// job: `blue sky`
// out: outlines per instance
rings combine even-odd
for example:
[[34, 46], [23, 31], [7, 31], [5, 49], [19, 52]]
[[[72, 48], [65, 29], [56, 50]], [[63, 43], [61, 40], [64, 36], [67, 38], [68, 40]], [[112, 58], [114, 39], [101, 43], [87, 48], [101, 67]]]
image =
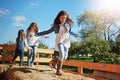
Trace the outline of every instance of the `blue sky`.
[[[78, 15], [82, 14], [85, 10], [93, 10], [93, 11], [97, 9], [98, 7], [98, 6], [95, 0], [0, 0], [0, 44], [2, 44], [8, 42], [10, 40], [15, 42], [17, 35], [19, 29], [24, 29], [25, 33], [26, 31], [31, 22], [36, 22], [38, 24], [40, 31], [43, 31], [48, 29], [52, 26], [49, 26], [53, 23], [54, 19], [57, 15], [59, 11], [64, 10], [68, 12], [71, 18], [74, 22], [74, 24], [73, 31], [77, 33], [80, 29], [77, 25], [77, 20], [76, 20]], [[52, 33], [48, 35], [50, 37], [47, 39], [41, 38], [42, 41], [51, 48], [53, 48], [54, 47], [55, 35], [56, 34]], [[76, 40], [78, 39], [74, 39], [76, 38], [71, 37], [72, 40]]]

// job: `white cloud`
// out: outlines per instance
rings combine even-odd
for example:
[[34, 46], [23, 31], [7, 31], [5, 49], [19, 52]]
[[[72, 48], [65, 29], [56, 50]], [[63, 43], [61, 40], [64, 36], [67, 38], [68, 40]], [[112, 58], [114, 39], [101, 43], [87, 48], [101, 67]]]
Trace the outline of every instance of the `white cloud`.
[[9, 12], [9, 10], [5, 9], [0, 9], [0, 16], [4, 16], [8, 14]]
[[35, 7], [39, 6], [39, 3], [30, 2], [30, 5]]
[[14, 16], [13, 18], [15, 22], [14, 23], [13, 25], [16, 26], [22, 26], [20, 27], [26, 26], [22, 23], [26, 22], [27, 18], [26, 20], [25, 16]]

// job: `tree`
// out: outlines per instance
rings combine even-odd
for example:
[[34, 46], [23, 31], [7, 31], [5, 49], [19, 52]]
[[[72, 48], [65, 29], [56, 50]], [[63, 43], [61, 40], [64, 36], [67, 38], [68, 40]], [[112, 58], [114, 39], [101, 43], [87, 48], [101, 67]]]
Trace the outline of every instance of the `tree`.
[[105, 41], [106, 40], [110, 41], [112, 38], [112, 36], [116, 36], [120, 31], [120, 30], [119, 26], [120, 27], [119, 21], [120, 23], [120, 18], [117, 14], [116, 16], [116, 13], [105, 10], [101, 11], [103, 12], [99, 12], [99, 13], [102, 18], [102, 23], [105, 29], [104, 32]]
[[98, 37], [105, 39], [103, 40], [110, 41], [112, 38], [112, 36], [116, 36], [120, 31], [120, 27], [119, 29], [120, 25], [119, 23], [120, 21], [120, 17], [118, 16], [116, 16], [113, 14], [108, 13], [108, 11], [103, 11], [105, 10], [98, 12], [97, 11], [95, 12], [86, 11], [82, 14], [77, 17], [78, 23], [78, 25], [82, 28], [80, 32], [82, 34], [82, 38], [87, 37], [85, 36], [89, 36], [89, 34], [94, 33], [96, 33], [91, 35], [93, 35], [100, 36]]
[[39, 48], [41, 48], [48, 49], [48, 45], [47, 47], [43, 41], [39, 41], [38, 49]]
[[113, 51], [118, 55], [120, 55], [120, 34], [116, 37], [116, 41], [114, 46], [113, 47]]
[[8, 45], [16, 45], [16, 42], [10, 40], [5, 43], [3, 44]]
[[110, 63], [114, 63], [115, 59], [115, 54], [111, 52], [110, 42], [112, 35], [114, 35], [118, 33], [119, 32], [119, 28], [117, 32], [113, 33], [111, 27], [114, 26], [115, 26], [116, 19], [115, 21], [113, 17], [115, 16], [111, 17], [105, 17], [108, 15], [104, 15], [104, 16], [100, 13], [99, 12], [95, 12], [85, 11], [84, 13], [79, 16], [78, 15], [77, 21], [78, 19], [78, 24], [81, 28], [81, 30], [79, 31], [82, 36], [81, 39], [82, 37], [82, 42], [86, 43], [81, 45], [81, 46], [85, 46], [84, 50], [81, 51], [86, 51], [85, 53], [93, 55], [93, 58], [94, 62], [101, 62]]

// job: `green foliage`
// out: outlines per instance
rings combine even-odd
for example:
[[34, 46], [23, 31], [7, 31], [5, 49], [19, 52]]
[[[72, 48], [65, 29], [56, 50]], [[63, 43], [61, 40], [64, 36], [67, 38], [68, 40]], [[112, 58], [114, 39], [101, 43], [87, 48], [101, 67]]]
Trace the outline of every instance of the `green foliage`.
[[116, 36], [116, 41], [112, 47], [113, 47], [113, 52], [114, 52], [118, 55], [120, 55], [120, 34], [118, 34], [117, 38]]
[[15, 51], [11, 50], [7, 50], [5, 54], [2, 54], [8, 56], [16, 54], [15, 53]]
[[86, 74], [93, 75], [93, 70], [89, 69], [83, 68], [83, 74]]
[[86, 55], [84, 56], [92, 55], [93, 61], [94, 62], [103, 63], [107, 63], [114, 64], [118, 63], [118, 60], [116, 58], [120, 53], [120, 45], [119, 47], [120, 41], [119, 36], [117, 37], [116, 42], [112, 42], [111, 39], [111, 38], [114, 34], [114, 37], [120, 30], [116, 31], [118, 32], [112, 33], [111, 27], [114, 26], [115, 22], [118, 22], [114, 19], [117, 17], [113, 16], [109, 15], [111, 14], [106, 14], [106, 12], [101, 12], [103, 13], [97, 12], [85, 11], [84, 13], [79, 15], [77, 18], [79, 27], [80, 27], [79, 34], [80, 32], [81, 41], [77, 42], [73, 42], [71, 43], [73, 47], [71, 47], [69, 52], [70, 56], [77, 56], [78, 59], [80, 59], [79, 56], [83, 56]]
[[77, 72], [77, 67], [69, 66], [63, 65], [63, 69], [68, 70], [73, 72]]
[[86, 62], [93, 62], [93, 60], [91, 56], [79, 56], [79, 60], [77, 56], [71, 56], [70, 59], [71, 61], [75, 61]]
[[78, 42], [71, 42], [71, 46], [69, 50], [68, 59], [69, 61], [70, 57], [70, 56], [74, 56], [74, 55], [78, 56], [79, 59], [79, 52], [78, 48], [79, 50], [78, 46], [79, 48]]
[[82, 41], [78, 43], [74, 42], [72, 43], [72, 47], [70, 49], [69, 53], [69, 57], [72, 56], [76, 56], [78, 60], [80, 59], [80, 55], [84, 56], [85, 54], [85, 56], [92, 55], [91, 58], [92, 56], [93, 62], [103, 63], [116, 64], [117, 62], [116, 58], [116, 54], [111, 52], [111, 48], [109, 42], [101, 40], [94, 41], [92, 40], [90, 41]]
[[59, 52], [58, 51], [54, 51], [53, 58], [54, 59], [58, 58], [59, 56]]
[[41, 48], [48, 49], [48, 45], [47, 47], [43, 41], [40, 41], [38, 47], [39, 48]]

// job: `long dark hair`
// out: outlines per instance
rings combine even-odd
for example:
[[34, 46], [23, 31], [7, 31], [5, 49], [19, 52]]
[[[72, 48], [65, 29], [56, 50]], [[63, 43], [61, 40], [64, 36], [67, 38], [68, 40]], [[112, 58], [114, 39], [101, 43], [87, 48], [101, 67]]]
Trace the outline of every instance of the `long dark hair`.
[[59, 20], [60, 16], [65, 15], [67, 15], [67, 18], [66, 23], [70, 24], [72, 27], [73, 23], [73, 22], [69, 17], [68, 13], [66, 11], [62, 10], [63, 11], [60, 11], [54, 20], [53, 26], [57, 28], [58, 27], [60, 23], [60, 18]]
[[23, 29], [22, 29], [18, 31], [18, 37], [19, 41], [24, 41], [25, 37], [25, 34]]

